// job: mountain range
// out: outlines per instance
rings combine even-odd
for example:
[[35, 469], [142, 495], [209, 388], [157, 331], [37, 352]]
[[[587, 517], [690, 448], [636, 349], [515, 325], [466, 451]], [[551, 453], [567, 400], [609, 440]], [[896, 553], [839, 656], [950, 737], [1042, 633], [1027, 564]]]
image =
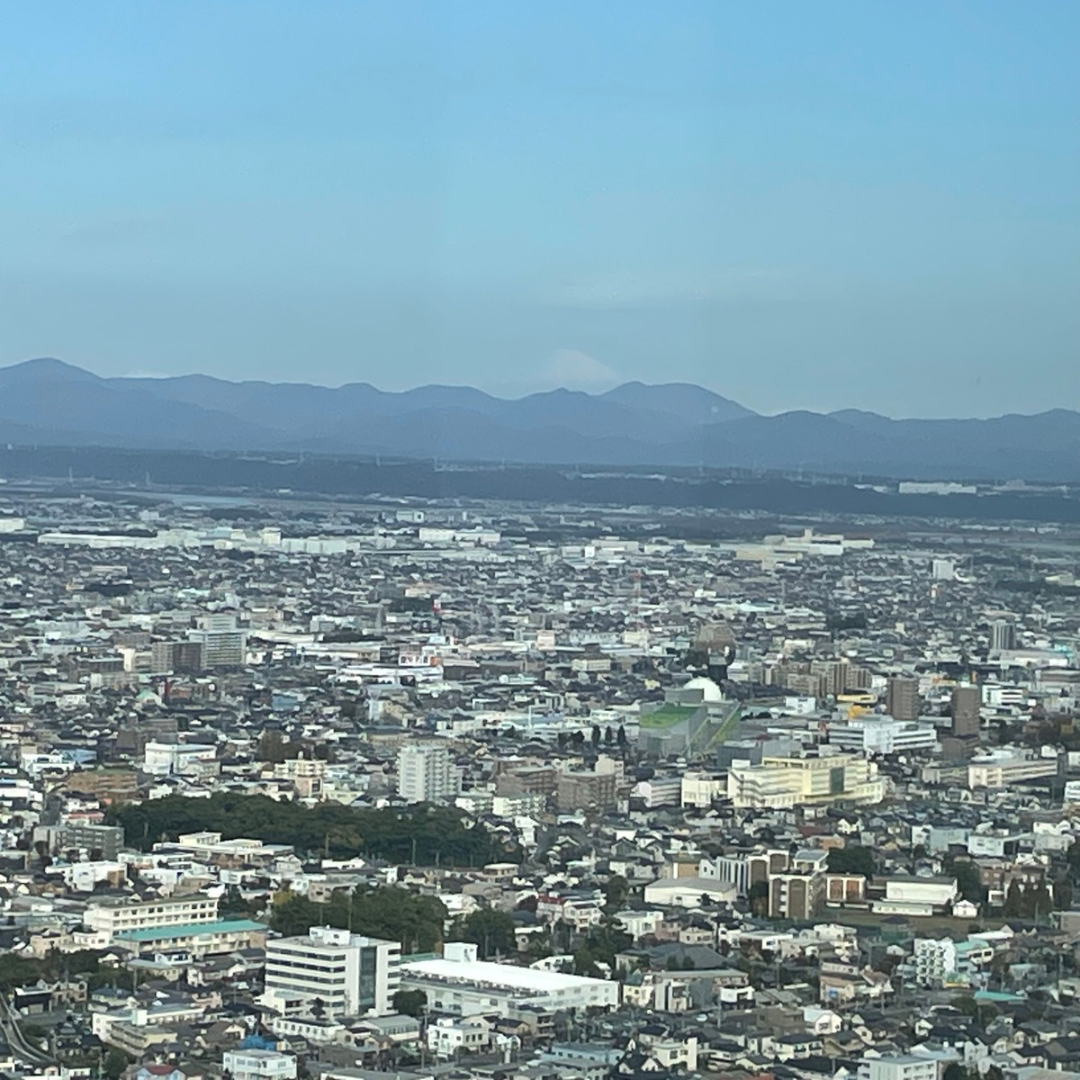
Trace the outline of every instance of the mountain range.
[[801, 411], [764, 416], [696, 385], [627, 383], [600, 395], [561, 390], [504, 400], [470, 387], [429, 385], [395, 394], [362, 382], [331, 388], [301, 383], [233, 382], [203, 375], [162, 378], [104, 378], [56, 359], [37, 359], [0, 369], [0, 441], [13, 444], [239, 451], [353, 453], [459, 461], [531, 462], [557, 465], [670, 466], [770, 469], [890, 477], [1080, 481], [1080, 413], [1066, 409], [981, 420], [893, 420], [871, 412], [846, 410], [825, 414]]

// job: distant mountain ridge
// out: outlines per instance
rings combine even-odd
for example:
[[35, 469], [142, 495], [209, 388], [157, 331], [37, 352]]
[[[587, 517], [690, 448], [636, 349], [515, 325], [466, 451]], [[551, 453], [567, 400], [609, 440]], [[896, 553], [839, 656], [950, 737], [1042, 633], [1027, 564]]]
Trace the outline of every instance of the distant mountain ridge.
[[402, 392], [382, 391], [365, 382], [331, 388], [300, 383], [232, 382], [202, 375], [161, 378], [104, 378], [56, 359], [38, 359], [0, 369], [0, 441], [17, 444], [375, 454], [448, 460], [526, 462], [565, 465], [738, 467], [917, 478], [1026, 479], [1060, 482], [1080, 481], [1080, 413], [1060, 408], [1032, 416], [1010, 415], [987, 420], [895, 420], [855, 409], [825, 414], [796, 411], [765, 417], [698, 385], [675, 383], [650, 385], [632, 381], [600, 395], [560, 389], [506, 400], [470, 387], [429, 385]]

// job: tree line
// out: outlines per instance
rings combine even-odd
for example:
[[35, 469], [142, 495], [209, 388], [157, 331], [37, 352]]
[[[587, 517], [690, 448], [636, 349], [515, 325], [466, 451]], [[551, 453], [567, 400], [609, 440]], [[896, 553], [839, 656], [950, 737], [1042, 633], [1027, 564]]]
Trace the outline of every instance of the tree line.
[[219, 832], [224, 839], [251, 838], [265, 843], [291, 845], [298, 853], [345, 859], [359, 855], [416, 865], [480, 866], [492, 861], [515, 861], [521, 856], [517, 848], [499, 844], [480, 823], [470, 824], [461, 810], [422, 803], [404, 808], [368, 809], [327, 802], [311, 807], [263, 796], [224, 792], [200, 799], [177, 795], [111, 808], [106, 820], [124, 827], [127, 843], [146, 851], [159, 841], [176, 839], [181, 834], [204, 831]]

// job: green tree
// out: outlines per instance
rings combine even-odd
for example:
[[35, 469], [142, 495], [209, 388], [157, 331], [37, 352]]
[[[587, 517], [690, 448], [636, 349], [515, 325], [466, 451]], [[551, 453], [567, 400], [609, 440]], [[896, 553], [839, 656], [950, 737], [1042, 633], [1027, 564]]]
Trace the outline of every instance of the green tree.
[[487, 959], [497, 954], [504, 954], [516, 951], [515, 925], [511, 915], [496, 909], [482, 908], [474, 911], [456, 921], [454, 931], [456, 939], [476, 944], [481, 959]]
[[1008, 918], [1022, 916], [1024, 909], [1024, 901], [1023, 890], [1019, 880], [1015, 878], [1008, 885], [1002, 913]]
[[750, 886], [747, 897], [751, 913], [760, 917], [768, 914], [769, 904], [769, 887], [767, 883], [759, 881]]
[[102, 1063], [102, 1073], [109, 1080], [119, 1080], [129, 1065], [129, 1058], [123, 1051], [117, 1048], [111, 1048], [106, 1054]]
[[630, 889], [628, 881], [622, 875], [614, 874], [602, 885], [607, 908], [613, 912], [620, 910], [625, 905]]
[[593, 955], [587, 947], [583, 946], [574, 953], [573, 960], [573, 974], [589, 977], [598, 977], [600, 973]]
[[519, 851], [497, 843], [481, 824], [467, 825], [462, 812], [452, 807], [419, 804], [403, 808], [361, 809], [327, 801], [310, 808], [295, 802], [280, 802], [266, 796], [219, 792], [206, 799], [173, 796], [110, 808], [107, 821], [123, 826], [128, 842], [147, 851], [155, 842], [187, 832], [217, 831], [226, 839], [251, 838], [268, 843], [291, 845], [300, 852], [345, 859], [360, 854], [404, 864], [466, 866], [521, 857]]
[[427, 1004], [427, 995], [423, 990], [416, 989], [412, 990], [399, 990], [391, 997], [392, 1006], [397, 1013], [413, 1017], [421, 1016]]
[[317, 904], [298, 894], [284, 893], [275, 898], [271, 912], [271, 927], [285, 936], [305, 935], [312, 926], [327, 925], [375, 937], [399, 941], [405, 953], [434, 951], [442, 941], [442, 930], [447, 914], [446, 908], [437, 897], [426, 896], [396, 887], [373, 889], [359, 888], [351, 893], [345, 890], [335, 893], [328, 903]]
[[873, 876], [875, 869], [875, 859], [873, 850], [867, 847], [858, 845], [854, 845], [841, 848], [831, 848], [828, 853], [827, 860], [827, 867], [830, 873], [861, 875], [868, 878]]
[[605, 916], [586, 935], [584, 944], [592, 957], [613, 967], [616, 954], [623, 951], [632, 944], [633, 938], [616, 918]]
[[1053, 884], [1053, 899], [1055, 908], [1059, 910], [1070, 910], [1072, 906], [1073, 894], [1073, 886], [1067, 877], [1062, 877], [1055, 880]]
[[949, 857], [944, 860], [945, 871], [956, 878], [959, 893], [965, 899], [980, 905], [985, 901], [986, 891], [982, 884], [981, 877], [977, 864], [969, 858], [957, 859]]

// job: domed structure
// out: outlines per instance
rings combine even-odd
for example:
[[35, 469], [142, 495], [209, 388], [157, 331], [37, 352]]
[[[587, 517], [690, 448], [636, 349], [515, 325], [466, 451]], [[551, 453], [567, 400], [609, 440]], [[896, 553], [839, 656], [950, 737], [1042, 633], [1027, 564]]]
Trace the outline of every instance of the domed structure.
[[685, 691], [701, 691], [703, 704], [718, 703], [723, 701], [723, 695], [721, 689], [716, 682], [706, 676], [700, 676], [691, 679], [681, 688]]

